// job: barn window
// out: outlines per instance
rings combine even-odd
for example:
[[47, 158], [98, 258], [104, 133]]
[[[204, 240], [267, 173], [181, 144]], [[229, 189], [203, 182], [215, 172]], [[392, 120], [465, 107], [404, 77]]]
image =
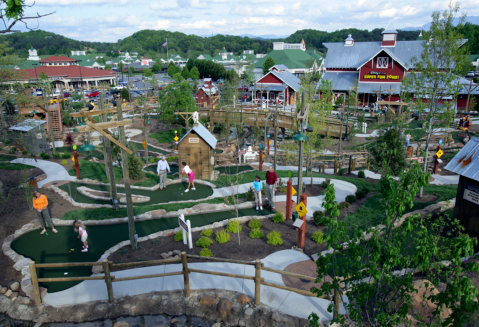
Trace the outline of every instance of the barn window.
[[389, 58], [387, 57], [378, 57], [377, 60], [377, 68], [388, 68], [389, 60]]

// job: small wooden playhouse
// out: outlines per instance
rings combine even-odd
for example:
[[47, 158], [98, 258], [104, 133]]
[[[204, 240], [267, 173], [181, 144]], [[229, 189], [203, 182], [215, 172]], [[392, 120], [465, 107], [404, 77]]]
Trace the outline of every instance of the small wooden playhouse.
[[454, 218], [459, 220], [460, 224], [465, 228], [465, 232], [471, 237], [475, 237], [479, 238], [479, 137], [473, 137], [467, 143], [446, 166], [445, 169], [460, 175], [454, 211]]
[[218, 140], [200, 123], [196, 124], [179, 140], [178, 147], [179, 177], [182, 178], [187, 178], [187, 174], [182, 174], [182, 162], [186, 162], [187, 164], [193, 171], [196, 179], [211, 179], [214, 166], [214, 150]]

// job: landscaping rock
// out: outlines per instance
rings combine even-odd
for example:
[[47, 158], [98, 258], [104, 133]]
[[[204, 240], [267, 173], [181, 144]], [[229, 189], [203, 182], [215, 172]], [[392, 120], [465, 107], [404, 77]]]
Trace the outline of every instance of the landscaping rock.
[[207, 295], [205, 295], [200, 298], [199, 303], [203, 305], [207, 305], [210, 306], [215, 304], [216, 303], [216, 299], [214, 297]]
[[15, 291], [19, 289], [20, 285], [18, 282], [15, 282], [11, 284], [10, 289], [13, 291]]
[[18, 297], [19, 293], [20, 292], [12, 292], [10, 296], [8, 297], [13, 300], [17, 297]]
[[245, 294], [241, 294], [238, 298], [238, 302], [241, 304], [247, 304], [251, 302], [250, 298], [246, 295]]
[[[440, 293], [429, 280], [419, 280], [414, 283], [414, 287], [417, 291], [417, 293], [413, 295], [412, 302], [412, 308], [409, 313], [414, 316], [427, 317], [431, 315], [433, 310], [436, 306], [430, 301], [426, 301], [425, 305], [423, 305], [423, 297], [426, 292], [426, 298], [432, 295], [432, 294], [436, 295]], [[440, 316], [441, 321], [444, 321], [451, 315], [452, 311], [448, 308], [444, 308]], [[425, 283], [429, 283], [429, 289], [426, 291]]]
[[215, 323], [210, 327], [221, 327], [221, 323]]
[[23, 301], [23, 296], [17, 296], [15, 300], [15, 302], [20, 303], [24, 302]]
[[217, 307], [217, 309], [220, 314], [220, 315], [225, 316], [231, 312], [232, 308], [232, 302], [227, 299], [221, 299], [218, 304]]
[[247, 308], [244, 313], [245, 313], [246, 316], [249, 316], [253, 314], [254, 310], [251, 308]]
[[8, 289], [4, 294], [5, 296], [10, 297], [12, 294], [13, 293], [12, 290]]
[[168, 253], [168, 256], [172, 256], [173, 254], [172, 250], [171, 252], [170, 250]]
[[122, 321], [118, 322], [117, 322], [112, 326], [115, 327], [131, 327], [131, 326], [128, 322]]
[[170, 257], [167, 253], [161, 253], [160, 256], [164, 259], [166, 259]]
[[179, 250], [173, 250], [172, 252], [176, 255], [180, 256], [181, 255], [181, 251]]
[[5, 287], [1, 287], [0, 290], [0, 294], [5, 294], [6, 293], [8, 289]]
[[31, 301], [29, 297], [23, 297], [22, 304], [23, 304], [27, 305], [31, 303]]

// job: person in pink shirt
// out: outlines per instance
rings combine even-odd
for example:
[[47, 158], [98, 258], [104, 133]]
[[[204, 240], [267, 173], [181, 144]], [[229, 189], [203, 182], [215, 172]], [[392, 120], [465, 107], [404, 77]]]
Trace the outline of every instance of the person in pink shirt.
[[187, 162], [182, 162], [183, 168], [182, 170], [183, 174], [187, 174], [189, 178], [189, 183], [187, 188], [185, 191], [185, 192], [189, 192], [189, 189], [192, 184], [192, 190], [196, 190], [195, 187], [193, 180], [194, 182], [194, 173], [191, 169], [186, 163]]

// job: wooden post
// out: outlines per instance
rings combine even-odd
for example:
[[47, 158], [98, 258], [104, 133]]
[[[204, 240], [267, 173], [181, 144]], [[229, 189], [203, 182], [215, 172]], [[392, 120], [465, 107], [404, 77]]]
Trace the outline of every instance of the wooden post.
[[36, 270], [35, 265], [35, 261], [31, 261], [29, 264], [30, 271], [32, 284], [33, 288], [34, 298], [36, 307], [41, 305], [41, 299], [38, 282]]
[[181, 255], [183, 271], [184, 280], [185, 296], [185, 297], [189, 297], [190, 295], [189, 276], [189, 274], [187, 262], [187, 256], [186, 252], [182, 252]]
[[292, 181], [291, 179], [287, 181], [287, 191], [286, 208], [285, 220], [289, 220], [291, 219], [292, 211]]
[[[127, 205], [128, 220], [129, 230], [129, 238], [131, 243], [132, 249], [136, 249], [135, 234], [135, 224], [133, 212], [133, 208], [132, 197], [131, 193], [129, 171], [128, 158], [128, 154], [125, 150], [121, 149], [122, 163], [123, 169], [124, 187]], [[126, 147], [126, 140], [123, 126], [118, 126], [119, 132], [120, 143]], [[122, 121], [123, 119], [122, 105], [120, 101], [117, 107], [118, 111], [117, 117], [118, 121]]]
[[263, 154], [262, 150], [260, 150], [259, 155], [259, 171], [262, 171], [263, 161]]
[[352, 169], [353, 171], [352, 166], [352, 155], [350, 155], [349, 158], [348, 173], [349, 174], [351, 174]]
[[114, 298], [112, 284], [112, 279], [111, 279], [109, 263], [107, 259], [105, 259], [102, 261], [102, 265], [105, 275], [105, 281], [107, 288], [109, 304], [114, 302]]
[[255, 268], [255, 281], [254, 279], [255, 285], [255, 304], [256, 306], [260, 305], [261, 282], [261, 261], [258, 259], [256, 259]]
[[339, 314], [340, 303], [340, 299], [339, 292], [337, 288], [334, 288], [334, 306], [333, 319], [334, 319], [338, 318]]
[[[305, 214], [304, 216], [299, 217], [299, 219], [303, 220], [303, 223], [301, 227], [299, 228], [298, 229], [298, 247], [300, 248], [304, 248], [305, 242], [306, 219], [306, 218]], [[306, 208], [307, 204], [307, 195], [305, 194], [301, 194], [300, 198], [300, 202], [302, 202]]]
[[75, 151], [73, 152], [74, 162], [74, 168], [76, 172], [77, 179], [81, 179], [80, 171], [79, 166], [78, 156], [77, 151]]
[[278, 125], [277, 121], [278, 115], [278, 101], [276, 104], [276, 113], [274, 121], [274, 147], [275, 145], [274, 152], [274, 169], [276, 172], [277, 162], [277, 146], [278, 148], [277, 141]]
[[147, 124], [148, 116], [146, 110], [146, 104], [148, 100], [148, 92], [146, 92], [144, 106], [143, 115], [144, 113], [144, 128], [143, 132], [144, 134], [145, 148], [144, 146], [145, 152], [145, 166], [148, 166], [149, 162], [148, 161], [148, 154], [147, 131]]
[[335, 155], [334, 160], [334, 170], [333, 174], [337, 174], [337, 158]]
[[357, 158], [355, 158], [354, 160], [353, 158], [352, 167], [352, 171], [355, 171], [356, 169], [357, 162]]
[[369, 171], [370, 165], [370, 152], [368, 149], [367, 160], [367, 168]]

